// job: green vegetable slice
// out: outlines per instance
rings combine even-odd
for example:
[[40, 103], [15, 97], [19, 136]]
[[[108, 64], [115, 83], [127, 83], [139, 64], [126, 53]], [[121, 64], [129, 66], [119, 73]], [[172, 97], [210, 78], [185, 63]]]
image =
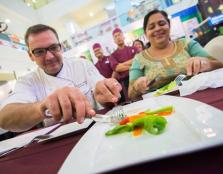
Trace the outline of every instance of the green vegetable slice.
[[154, 96], [159, 96], [165, 93], [167, 93], [171, 91], [177, 86], [176, 81], [173, 81], [168, 84], [160, 88], [155, 92]]
[[163, 132], [165, 129], [167, 122], [167, 121], [164, 117], [158, 116], [145, 116], [147, 117], [140, 118], [131, 123], [127, 123], [126, 125], [118, 125], [111, 130], [108, 131], [104, 134], [107, 136], [109, 136], [119, 134], [121, 133], [133, 131], [134, 129], [138, 127], [142, 127], [144, 129], [149, 133], [154, 134], [152, 135], [157, 135]]

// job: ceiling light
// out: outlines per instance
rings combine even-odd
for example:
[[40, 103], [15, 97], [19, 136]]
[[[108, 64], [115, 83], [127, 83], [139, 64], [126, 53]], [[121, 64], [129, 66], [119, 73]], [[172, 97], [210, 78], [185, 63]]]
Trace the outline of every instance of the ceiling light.
[[26, 5], [30, 7], [32, 5], [30, 3], [26, 3], [28, 4]]
[[90, 17], [93, 17], [94, 15], [93, 11], [92, 13], [91, 11], [89, 14]]
[[106, 10], [114, 10], [115, 9], [115, 5], [116, 4], [112, 3], [105, 7]]
[[32, 0], [33, 3], [36, 3], [36, 0]]

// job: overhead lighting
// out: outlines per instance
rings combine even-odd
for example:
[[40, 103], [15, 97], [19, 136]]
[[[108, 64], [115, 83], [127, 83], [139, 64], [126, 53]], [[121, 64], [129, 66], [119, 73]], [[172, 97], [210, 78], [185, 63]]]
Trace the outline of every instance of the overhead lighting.
[[73, 22], [70, 21], [65, 23], [65, 27], [70, 34], [73, 35], [76, 33], [76, 30]]
[[93, 17], [94, 15], [93, 11], [92, 13], [91, 11], [89, 14], [90, 17]]
[[30, 7], [32, 5], [30, 3], [26, 3], [28, 4], [26, 5]]
[[32, 0], [33, 3], [36, 3], [36, 0]]
[[109, 4], [109, 5], [105, 7], [105, 9], [111, 11], [109, 10], [114, 10], [115, 9], [115, 5], [116, 4], [113, 3]]
[[12, 21], [9, 19], [5, 19], [5, 23], [10, 23]]

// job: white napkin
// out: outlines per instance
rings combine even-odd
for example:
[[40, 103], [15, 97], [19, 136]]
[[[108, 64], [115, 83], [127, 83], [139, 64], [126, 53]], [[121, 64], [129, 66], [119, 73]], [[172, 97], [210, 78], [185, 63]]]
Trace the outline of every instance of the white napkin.
[[16, 137], [5, 140], [0, 142], [0, 153], [8, 150], [14, 148], [21, 147], [27, 144], [28, 143], [34, 138], [39, 135], [43, 135], [51, 131], [56, 128], [56, 127], [60, 125], [58, 124], [54, 125], [53, 126], [38, 130], [23, 134], [23, 135], [16, 136]]
[[180, 96], [184, 96], [189, 95], [197, 91], [202, 90], [209, 88], [217, 88], [223, 86], [223, 68], [212, 71], [201, 73], [197, 75], [192, 77], [190, 80], [184, 81], [182, 82], [182, 86], [179, 87]]
[[41, 140], [38, 142], [46, 141], [62, 136], [67, 134], [75, 132], [80, 130], [85, 129], [93, 122], [93, 120], [89, 118], [86, 118], [82, 124], [80, 124], [76, 122], [71, 123], [63, 125], [64, 126], [61, 126], [51, 133], [49, 134], [52, 135], [48, 138], [43, 140]]

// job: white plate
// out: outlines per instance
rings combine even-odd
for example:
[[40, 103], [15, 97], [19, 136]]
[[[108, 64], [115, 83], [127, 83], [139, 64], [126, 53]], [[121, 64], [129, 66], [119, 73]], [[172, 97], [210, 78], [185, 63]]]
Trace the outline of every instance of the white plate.
[[83, 174], [90, 173], [95, 173], [108, 171], [135, 164], [147, 161], [150, 161], [190, 152], [223, 144], [223, 112], [215, 108], [203, 103], [194, 100], [181, 97], [167, 96], [160, 96], [147, 99], [125, 106], [126, 112], [131, 113], [142, 111], [149, 108], [154, 109], [169, 105], [173, 105], [176, 111], [170, 116], [166, 117], [168, 120], [168, 124], [166, 129], [162, 135], [152, 135], [145, 132], [139, 137], [133, 137], [131, 133], [125, 133], [109, 137], [104, 136], [105, 132], [113, 127], [112, 125], [100, 123], [96, 123], [81, 139], [76, 145], [71, 152], [64, 163], [59, 172], [60, 174], [67, 173]]

